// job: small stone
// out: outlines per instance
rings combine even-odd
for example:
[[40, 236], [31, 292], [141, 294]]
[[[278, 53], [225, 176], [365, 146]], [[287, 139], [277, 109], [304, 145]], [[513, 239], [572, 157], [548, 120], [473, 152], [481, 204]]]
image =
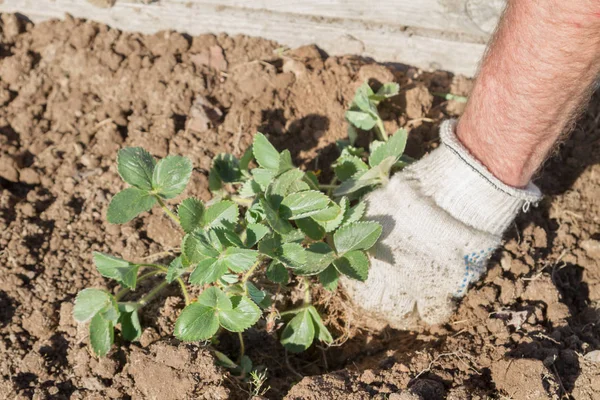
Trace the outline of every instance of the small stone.
[[591, 239], [587, 239], [580, 242], [580, 247], [585, 251], [587, 256], [591, 258], [596, 260], [600, 260], [600, 241]]
[[34, 169], [30, 168], [24, 168], [20, 170], [19, 181], [28, 184], [35, 185], [40, 183], [40, 179], [39, 175]]
[[0, 155], [0, 177], [12, 182], [19, 182], [19, 172], [17, 168], [17, 164], [13, 158], [7, 155]]

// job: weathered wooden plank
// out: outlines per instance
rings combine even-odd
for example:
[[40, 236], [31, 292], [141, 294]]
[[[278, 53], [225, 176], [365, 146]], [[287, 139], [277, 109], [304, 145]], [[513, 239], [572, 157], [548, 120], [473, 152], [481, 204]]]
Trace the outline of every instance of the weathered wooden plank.
[[[465, 33], [477, 38], [486, 39], [493, 28], [493, 20], [498, 18], [506, 0], [398, 0], [376, 1], [354, 0], [250, 0], [193, 0], [192, 3], [270, 11], [282, 13], [309, 15], [315, 17], [336, 18], [365, 21], [422, 28], [445, 32]], [[189, 3], [189, 0], [170, 0], [168, 2]]]
[[0, 12], [20, 12], [35, 21], [62, 17], [66, 12], [76, 17], [93, 19], [123, 30], [151, 33], [161, 30], [172, 29], [192, 34], [225, 32], [232, 35], [243, 34], [267, 38], [291, 47], [315, 43], [331, 55], [358, 54], [384, 62], [395, 62], [413, 65], [426, 69], [439, 68], [466, 75], [473, 75], [485, 45], [477, 43], [467, 43], [416, 34], [401, 27], [384, 24], [376, 24], [344, 19], [324, 20], [320, 18], [261, 10], [244, 9], [187, 2], [173, 1], [147, 5], [121, 0], [112, 8], [99, 8], [81, 0], [11, 0], [0, 4]]

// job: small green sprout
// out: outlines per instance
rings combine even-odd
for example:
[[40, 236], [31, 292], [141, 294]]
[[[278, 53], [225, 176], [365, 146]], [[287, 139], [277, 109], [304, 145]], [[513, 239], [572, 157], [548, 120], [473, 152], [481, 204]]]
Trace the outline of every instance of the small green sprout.
[[[311, 300], [311, 289], [316, 283], [331, 291], [336, 289], [341, 275], [361, 281], [368, 277], [369, 260], [366, 252], [378, 241], [382, 231], [380, 223], [362, 220], [367, 208], [361, 196], [388, 181], [390, 173], [406, 165], [403, 154], [407, 138], [405, 130], [399, 130], [387, 140], [376, 106], [383, 100], [398, 93], [398, 84], [385, 84], [375, 94], [366, 83], [358, 90], [347, 119], [362, 130], [376, 127], [382, 141], [372, 141], [369, 152], [353, 147], [356, 138], [350, 137], [334, 166], [335, 179], [329, 184], [320, 184], [315, 173], [294, 167], [289, 150], [278, 152], [263, 134], [256, 133], [252, 146], [238, 159], [229, 153], [215, 156], [209, 175], [209, 186], [214, 198], [207, 204], [193, 197], [182, 199], [174, 212], [168, 202], [184, 192], [193, 171], [191, 160], [177, 156], [168, 156], [158, 161], [141, 147], [124, 148], [118, 152], [117, 169], [122, 179], [131, 186], [113, 196], [106, 217], [110, 223], [123, 224], [159, 205], [182, 231], [180, 252], [168, 265], [132, 262], [100, 252], [93, 253], [94, 264], [101, 275], [117, 282], [122, 287], [116, 294], [97, 288], [84, 289], [77, 296], [73, 313], [78, 322], [89, 322], [90, 342], [94, 353], [99, 356], [107, 355], [114, 341], [115, 327], [120, 326], [120, 334], [126, 340], [137, 341], [143, 333], [138, 313], [168, 285], [178, 284], [186, 304], [176, 320], [173, 334], [182, 341], [214, 343], [222, 331], [237, 332], [240, 342], [240, 354], [237, 362], [213, 348], [217, 361], [240, 376], [250, 376], [256, 391], [262, 392], [265, 376], [253, 371], [251, 361], [246, 354], [242, 332], [257, 324], [264, 314], [277, 316], [286, 322], [280, 333], [280, 342], [290, 352], [305, 351], [317, 340], [329, 345], [334, 339]], [[303, 302], [285, 311], [288, 302], [278, 300], [274, 305], [269, 288], [290, 286], [295, 284], [304, 292]], [[139, 282], [162, 277], [145, 295], [137, 296]], [[189, 284], [203, 289], [197, 299], [192, 299], [188, 293]]]

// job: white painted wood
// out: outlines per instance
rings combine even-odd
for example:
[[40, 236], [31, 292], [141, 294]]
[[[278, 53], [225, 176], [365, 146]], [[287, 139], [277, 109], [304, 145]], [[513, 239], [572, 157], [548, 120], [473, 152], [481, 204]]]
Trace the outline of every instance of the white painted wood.
[[443, 69], [470, 76], [474, 74], [478, 61], [484, 50], [484, 44], [445, 39], [443, 35], [411, 30], [399, 25], [383, 24], [340, 18], [331, 19], [259, 9], [241, 8], [210, 4], [198, 1], [166, 0], [147, 5], [131, 0], [120, 0], [111, 8], [99, 8], [83, 0], [5, 0], [0, 6], [0, 12], [20, 12], [35, 21], [63, 17], [65, 13], [78, 17], [91, 19], [108, 24], [118, 29], [148, 33], [170, 29], [194, 34], [226, 32], [231, 35], [242, 34], [267, 38], [291, 47], [314, 43], [331, 55], [357, 54], [373, 58], [382, 62], [394, 62], [412, 65], [427, 69]]

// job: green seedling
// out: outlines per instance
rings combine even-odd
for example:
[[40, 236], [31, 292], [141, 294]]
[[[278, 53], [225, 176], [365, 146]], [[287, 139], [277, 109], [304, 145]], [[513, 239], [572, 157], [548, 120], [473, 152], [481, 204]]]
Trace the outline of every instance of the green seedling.
[[[97, 252], [92, 255], [99, 274], [117, 282], [122, 288], [115, 293], [91, 287], [80, 292], [75, 300], [74, 317], [78, 322], [89, 322], [91, 348], [99, 356], [107, 355], [114, 341], [115, 327], [119, 327], [121, 337], [130, 341], [138, 340], [142, 332], [139, 312], [168, 285], [175, 284], [179, 286], [186, 304], [175, 322], [174, 335], [183, 342], [217, 343], [220, 331], [237, 332], [240, 340], [240, 354], [236, 363], [218, 350], [212, 349], [220, 363], [239, 374], [260, 381], [260, 375], [253, 376], [252, 361], [246, 356], [242, 332], [257, 324], [263, 314], [283, 319], [286, 326], [279, 332], [281, 344], [290, 352], [299, 352], [307, 349], [316, 341], [331, 343], [333, 338], [311, 299], [311, 286], [321, 284], [328, 290], [335, 290], [341, 275], [364, 282], [368, 275], [369, 261], [366, 253], [377, 241], [383, 229], [378, 222], [362, 220], [367, 206], [361, 199], [364, 194], [387, 181], [391, 172], [404, 166], [402, 156], [408, 135], [400, 129], [389, 140], [372, 142], [368, 153], [347, 143], [334, 165], [335, 180], [329, 185], [320, 184], [315, 173], [303, 171], [293, 165], [289, 150], [278, 152], [262, 133], [256, 133], [252, 146], [238, 159], [230, 154], [219, 154], [213, 161], [208, 183], [214, 199], [207, 203], [193, 197], [180, 201], [175, 212], [167, 202], [183, 193], [192, 173], [192, 163], [184, 157], [170, 156], [158, 161], [142, 148], [125, 148], [119, 151], [117, 161], [119, 176], [131, 186], [113, 196], [106, 217], [110, 223], [123, 224], [156, 206], [161, 207], [182, 232], [180, 252], [168, 265], [130, 262], [114, 256]], [[376, 125], [378, 116], [375, 105], [398, 91], [397, 84], [387, 84], [375, 94], [365, 83], [358, 91], [353, 107], [368, 107]], [[303, 302], [289, 307], [290, 299], [273, 303], [272, 294], [264, 288], [282, 288], [281, 293], [289, 293], [294, 284], [304, 292]], [[139, 283], [150, 279], [157, 284], [144, 295], [137, 295]], [[191, 284], [203, 288], [197, 299], [192, 299], [187, 292]]]

